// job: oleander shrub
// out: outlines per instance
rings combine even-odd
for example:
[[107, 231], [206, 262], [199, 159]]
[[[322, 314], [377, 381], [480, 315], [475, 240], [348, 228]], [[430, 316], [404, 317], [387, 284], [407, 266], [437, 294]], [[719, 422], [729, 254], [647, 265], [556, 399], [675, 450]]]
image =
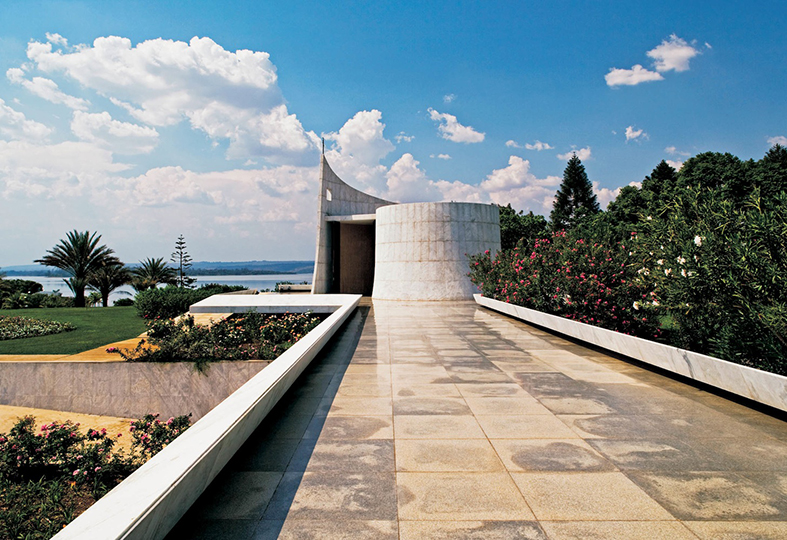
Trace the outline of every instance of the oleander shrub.
[[639, 266], [626, 244], [618, 243], [609, 246], [574, 237], [560, 230], [547, 238], [536, 239], [530, 248], [521, 243], [517, 248], [499, 251], [493, 258], [489, 251], [470, 257], [470, 278], [484, 296], [627, 334], [654, 339], [661, 337], [661, 329], [657, 319], [639, 308], [642, 303], [657, 301], [650, 287], [635, 280]]
[[147, 289], [138, 293], [135, 298], [134, 303], [140, 316], [146, 319], [165, 318], [172, 318], [187, 312], [190, 306], [213, 295], [247, 289], [242, 286], [232, 286], [217, 284], [208, 284], [196, 289], [183, 287], [169, 286], [162, 288]]
[[119, 299], [114, 301], [113, 306], [114, 307], [126, 307], [133, 306], [134, 304], [134, 300], [130, 298], [121, 298]]
[[5, 340], [42, 336], [75, 330], [77, 328], [72, 323], [37, 319], [19, 316], [0, 316], [0, 341]]
[[189, 314], [175, 321], [170, 319], [154, 319], [148, 322], [147, 340], [142, 340], [134, 350], [125, 349], [116, 351], [127, 361], [167, 362], [184, 361], [194, 362], [200, 370], [209, 362], [223, 360], [273, 360], [288, 349], [302, 337], [320, 323], [320, 319], [310, 313], [291, 313], [275, 315], [251, 312], [244, 314], [234, 315], [212, 325], [197, 325]]
[[109, 434], [104, 430], [88, 429], [86, 433], [79, 431], [79, 425], [69, 421], [44, 424], [37, 433], [35, 419], [30, 416], [19, 419], [7, 434], [0, 433], [0, 538], [48, 539], [183, 432], [190, 424], [189, 416], [180, 416], [161, 423], [155, 415], [147, 415], [131, 424], [132, 446], [129, 454], [115, 448], [118, 439], [122, 434]]

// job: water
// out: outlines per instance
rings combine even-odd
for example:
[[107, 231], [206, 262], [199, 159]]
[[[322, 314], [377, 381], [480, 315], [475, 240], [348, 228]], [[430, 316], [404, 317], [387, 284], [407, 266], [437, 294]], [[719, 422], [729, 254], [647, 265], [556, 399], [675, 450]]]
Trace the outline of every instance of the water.
[[[288, 281], [293, 283], [312, 282], [312, 273], [307, 274], [279, 274], [257, 275], [233, 275], [211, 276], [194, 276], [197, 280], [194, 285], [198, 287], [204, 284], [215, 283], [230, 285], [240, 285], [252, 289], [262, 290], [267, 289], [273, 290], [277, 282]], [[43, 285], [44, 292], [50, 293], [57, 290], [64, 296], [74, 296], [61, 278], [34, 276], [8, 276], [7, 279], [23, 279], [37, 282]], [[124, 285], [110, 294], [110, 304], [121, 298], [133, 298], [135, 293], [131, 285]], [[90, 294], [88, 289], [85, 294]]]

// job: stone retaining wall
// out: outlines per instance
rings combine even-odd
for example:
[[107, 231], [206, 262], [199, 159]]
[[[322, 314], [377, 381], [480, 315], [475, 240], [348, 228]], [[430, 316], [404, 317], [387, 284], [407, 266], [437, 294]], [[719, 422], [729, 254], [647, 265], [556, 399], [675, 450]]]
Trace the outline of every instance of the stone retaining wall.
[[210, 364], [206, 374], [197, 373], [192, 363], [74, 362], [40, 362], [0, 363], [0, 404], [131, 418], [137, 418], [149, 413], [160, 413], [163, 418], [191, 413], [193, 422], [200, 418], [267, 366], [268, 361], [249, 361], [245, 362], [221, 362]]

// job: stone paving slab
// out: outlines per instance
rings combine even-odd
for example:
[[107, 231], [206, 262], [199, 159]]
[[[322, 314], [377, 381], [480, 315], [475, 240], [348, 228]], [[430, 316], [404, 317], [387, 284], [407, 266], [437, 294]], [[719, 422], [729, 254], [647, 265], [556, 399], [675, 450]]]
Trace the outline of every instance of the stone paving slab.
[[598, 539], [786, 538], [787, 530], [787, 424], [780, 419], [568, 341], [466, 302], [418, 303], [376, 302], [360, 309], [258, 429], [171, 534], [169, 538], [472, 539]]

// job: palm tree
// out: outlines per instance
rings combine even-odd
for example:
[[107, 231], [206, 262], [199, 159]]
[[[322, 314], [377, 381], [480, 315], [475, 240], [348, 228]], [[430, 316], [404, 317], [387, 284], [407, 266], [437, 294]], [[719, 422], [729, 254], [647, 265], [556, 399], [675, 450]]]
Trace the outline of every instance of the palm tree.
[[98, 245], [101, 236], [94, 232], [86, 231], [82, 233], [75, 230], [66, 234], [66, 240], [62, 240], [42, 258], [33, 262], [62, 269], [72, 277], [65, 282], [73, 292], [75, 297], [74, 303], [75, 307], [85, 307], [85, 288], [88, 284], [89, 277], [103, 266], [115, 264], [123, 264], [113, 255], [114, 251], [104, 245]]
[[133, 278], [131, 283], [133, 288], [138, 292], [148, 289], [156, 288], [158, 284], [174, 284], [176, 281], [176, 274], [174, 269], [169, 267], [163, 258], [148, 258], [140, 262], [140, 266], [131, 271]]
[[108, 264], [99, 268], [88, 277], [88, 287], [100, 293], [101, 299], [103, 307], [107, 307], [110, 293], [122, 286], [128, 284], [131, 280], [131, 272], [121, 263], [116, 264]]

